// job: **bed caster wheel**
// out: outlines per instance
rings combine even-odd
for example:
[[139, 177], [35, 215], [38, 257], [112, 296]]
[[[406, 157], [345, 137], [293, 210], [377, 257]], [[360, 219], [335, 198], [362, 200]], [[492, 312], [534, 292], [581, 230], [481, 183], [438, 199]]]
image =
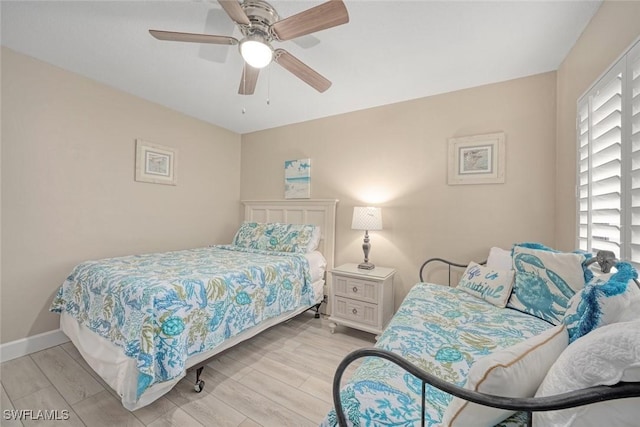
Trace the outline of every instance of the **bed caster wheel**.
[[204, 388], [205, 384], [204, 380], [199, 380], [195, 383], [194, 388], [195, 392], [200, 393]]

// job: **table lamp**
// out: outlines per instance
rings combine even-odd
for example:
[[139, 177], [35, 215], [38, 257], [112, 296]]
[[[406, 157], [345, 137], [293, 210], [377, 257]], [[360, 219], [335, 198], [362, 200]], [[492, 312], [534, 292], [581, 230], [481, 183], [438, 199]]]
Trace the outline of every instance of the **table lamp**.
[[352, 230], [365, 230], [364, 241], [362, 246], [364, 254], [364, 262], [358, 265], [359, 269], [371, 270], [375, 268], [374, 264], [369, 262], [368, 257], [371, 245], [370, 244], [368, 231], [382, 230], [382, 220], [381, 209], [377, 207], [354, 207], [352, 223]]

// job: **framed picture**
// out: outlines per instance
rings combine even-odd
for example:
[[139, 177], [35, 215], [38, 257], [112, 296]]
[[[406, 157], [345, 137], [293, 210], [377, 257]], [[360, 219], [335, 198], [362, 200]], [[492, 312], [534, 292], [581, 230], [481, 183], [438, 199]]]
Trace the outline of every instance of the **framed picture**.
[[136, 181], [160, 184], [176, 185], [177, 153], [177, 149], [147, 142], [137, 138], [136, 143], [136, 156], [135, 179]]
[[448, 143], [448, 185], [471, 184], [489, 184], [505, 182], [505, 134], [497, 133], [456, 138], [449, 138]]
[[310, 198], [310, 158], [305, 159], [291, 160], [286, 161], [284, 166], [285, 180], [285, 199], [289, 199]]

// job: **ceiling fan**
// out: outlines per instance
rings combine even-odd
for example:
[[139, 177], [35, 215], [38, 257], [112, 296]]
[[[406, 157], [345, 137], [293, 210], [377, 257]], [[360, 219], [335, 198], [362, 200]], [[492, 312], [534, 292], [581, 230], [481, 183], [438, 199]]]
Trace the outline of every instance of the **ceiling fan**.
[[241, 40], [228, 36], [186, 33], [169, 31], [149, 30], [150, 34], [157, 39], [171, 41], [233, 45], [239, 44], [239, 49], [244, 61], [243, 71], [238, 94], [249, 95], [254, 93], [260, 69], [274, 61], [318, 91], [323, 93], [331, 86], [331, 82], [287, 51], [281, 48], [273, 49], [271, 42], [289, 40], [350, 22], [348, 12], [342, 0], [331, 0], [281, 20], [274, 8], [264, 0], [244, 0], [241, 4], [236, 0], [218, 0], [223, 9], [238, 26], [243, 36]]

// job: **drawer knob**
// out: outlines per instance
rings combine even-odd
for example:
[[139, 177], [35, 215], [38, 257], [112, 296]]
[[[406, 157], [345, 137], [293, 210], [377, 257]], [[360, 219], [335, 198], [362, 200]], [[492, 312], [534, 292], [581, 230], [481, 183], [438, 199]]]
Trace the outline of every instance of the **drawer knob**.
[[353, 307], [352, 312], [355, 316], [357, 314], [357, 310], [358, 309], [354, 308]]
[[353, 292], [356, 293], [358, 292], [358, 289], [355, 285], [352, 289]]

